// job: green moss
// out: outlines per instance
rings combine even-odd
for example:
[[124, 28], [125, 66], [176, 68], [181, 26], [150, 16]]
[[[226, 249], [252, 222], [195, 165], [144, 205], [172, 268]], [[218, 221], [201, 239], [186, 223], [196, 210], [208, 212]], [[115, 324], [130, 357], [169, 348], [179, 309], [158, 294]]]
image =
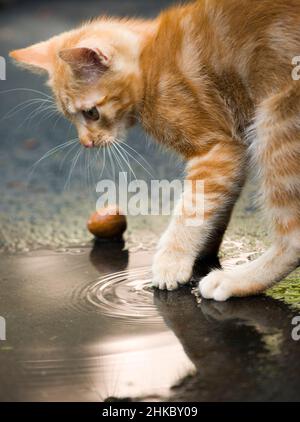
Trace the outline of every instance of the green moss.
[[300, 310], [300, 270], [298, 270], [281, 282], [273, 287], [266, 292], [267, 295], [275, 299], [281, 300], [290, 305], [294, 308]]

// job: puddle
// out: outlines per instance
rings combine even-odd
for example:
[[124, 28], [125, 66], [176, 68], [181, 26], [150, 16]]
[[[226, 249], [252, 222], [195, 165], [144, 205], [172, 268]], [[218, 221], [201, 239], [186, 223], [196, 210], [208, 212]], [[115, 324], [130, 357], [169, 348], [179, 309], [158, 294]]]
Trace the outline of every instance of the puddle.
[[7, 342], [0, 342], [0, 400], [35, 401], [107, 401], [122, 400], [155, 401], [278, 400], [300, 400], [300, 377], [299, 344], [291, 339], [291, 321], [294, 314], [287, 306], [270, 298], [262, 297], [230, 301], [222, 304], [203, 300], [197, 303], [189, 288], [183, 288], [176, 292], [159, 292], [150, 288], [150, 267], [152, 256], [149, 252], [128, 253], [120, 243], [99, 243], [91, 250], [87, 248], [59, 251], [42, 251], [16, 256], [2, 256], [1, 275], [0, 315], [7, 319]]
[[0, 348], [0, 399], [12, 397], [18, 400], [69, 400], [98, 401], [128, 398], [142, 400], [163, 400], [171, 395], [171, 389], [179, 380], [196, 371], [194, 364], [189, 359], [175, 335], [166, 325], [163, 318], [154, 302], [154, 292], [150, 286], [151, 280], [150, 270], [151, 254], [143, 252], [130, 257], [123, 244], [115, 243], [111, 244], [99, 243], [93, 250], [83, 249], [32, 252], [18, 257], [6, 257], [10, 270], [5, 278], [6, 300], [1, 301], [1, 312], [6, 317], [8, 329], [6, 348]]
[[153, 303], [153, 290], [151, 287], [151, 266], [127, 270], [118, 272], [101, 277], [95, 282], [87, 286], [81, 291], [76, 299], [89, 310], [93, 309], [106, 316], [119, 319], [128, 324], [147, 324], [149, 325], [162, 323], [162, 319]]

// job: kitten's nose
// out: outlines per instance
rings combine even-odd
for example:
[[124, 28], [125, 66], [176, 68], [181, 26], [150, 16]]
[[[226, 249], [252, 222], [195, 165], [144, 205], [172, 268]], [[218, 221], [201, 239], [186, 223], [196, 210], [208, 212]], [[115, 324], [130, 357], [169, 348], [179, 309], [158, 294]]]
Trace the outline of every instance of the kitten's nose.
[[87, 139], [82, 139], [81, 137], [80, 142], [85, 148], [92, 148], [94, 145], [94, 141]]

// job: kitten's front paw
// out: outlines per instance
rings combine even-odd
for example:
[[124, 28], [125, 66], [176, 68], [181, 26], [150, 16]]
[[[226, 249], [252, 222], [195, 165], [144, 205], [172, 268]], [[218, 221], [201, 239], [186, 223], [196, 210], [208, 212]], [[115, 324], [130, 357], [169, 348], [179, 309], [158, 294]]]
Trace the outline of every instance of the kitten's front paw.
[[152, 285], [162, 290], [175, 290], [181, 285], [188, 283], [192, 275], [193, 266], [194, 262], [191, 257], [176, 253], [171, 250], [159, 250], [155, 255], [153, 264], [152, 268], [153, 278]]
[[225, 301], [234, 295], [234, 289], [236, 281], [234, 276], [231, 276], [231, 272], [226, 272], [222, 270], [215, 270], [209, 274], [200, 282], [199, 286], [199, 290], [202, 297], [206, 299], [213, 299], [217, 301]]

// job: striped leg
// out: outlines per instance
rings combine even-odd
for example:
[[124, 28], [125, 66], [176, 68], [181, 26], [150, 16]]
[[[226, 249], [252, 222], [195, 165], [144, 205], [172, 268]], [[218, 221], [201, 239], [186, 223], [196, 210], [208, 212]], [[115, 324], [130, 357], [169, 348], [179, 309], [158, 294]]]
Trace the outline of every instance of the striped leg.
[[204, 181], [204, 221], [201, 225], [191, 224], [191, 219], [199, 217], [185, 213], [181, 215], [174, 215], [168, 228], [160, 240], [153, 264], [153, 285], [161, 289], [175, 290], [179, 285], [186, 283], [190, 280], [195, 260], [199, 254], [207, 255], [211, 252], [216, 252], [230, 215], [233, 206], [239, 194], [244, 181], [244, 162], [245, 148], [231, 139], [223, 138], [206, 149], [205, 153], [199, 155], [188, 162], [187, 169], [187, 178], [193, 187], [189, 192], [185, 191], [176, 209], [182, 209], [182, 203], [193, 202], [197, 194], [196, 181]]
[[281, 280], [298, 266], [300, 255], [300, 128], [299, 124], [300, 114], [300, 98], [297, 88], [292, 87], [287, 91], [276, 95], [265, 101], [258, 110], [256, 124], [256, 138], [251, 147], [261, 177], [262, 197], [267, 215], [270, 219], [274, 233], [273, 245], [257, 260], [226, 271], [214, 271], [202, 280], [199, 287], [202, 297], [223, 301], [232, 296], [245, 296], [260, 293], [273, 284]]

